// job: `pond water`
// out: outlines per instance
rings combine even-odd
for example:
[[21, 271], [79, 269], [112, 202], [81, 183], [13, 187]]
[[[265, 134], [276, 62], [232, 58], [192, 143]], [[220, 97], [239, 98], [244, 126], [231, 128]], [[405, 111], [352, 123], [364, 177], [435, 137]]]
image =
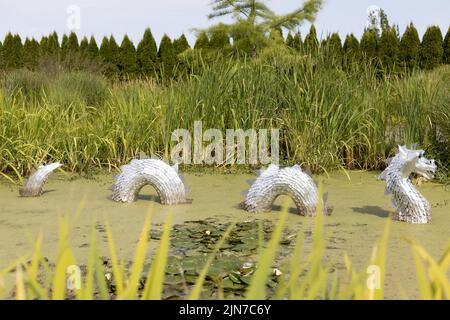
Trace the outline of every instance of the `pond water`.
[[[22, 255], [31, 252], [33, 242], [41, 231], [44, 236], [43, 254], [53, 260], [57, 249], [58, 229], [58, 216], [67, 215], [70, 219], [71, 230], [70, 243], [80, 264], [85, 262], [88, 248], [89, 228], [94, 224], [104, 224], [105, 218], [111, 225], [119, 256], [125, 259], [131, 259], [147, 212], [152, 211], [152, 223], [163, 223], [168, 214], [172, 212], [175, 225], [187, 221], [214, 218], [219, 221], [243, 221], [257, 219], [276, 220], [284, 197], [278, 199], [272, 212], [261, 214], [250, 214], [238, 208], [238, 204], [243, 200], [242, 191], [249, 189], [246, 181], [255, 177], [247, 174], [185, 174], [185, 180], [190, 190], [189, 197], [194, 200], [191, 204], [164, 206], [159, 204], [156, 192], [150, 187], [144, 187], [136, 202], [131, 204], [120, 204], [109, 199], [111, 192], [109, 188], [113, 181], [112, 175], [100, 175], [92, 179], [79, 179], [68, 182], [63, 175], [54, 174], [44, 187], [46, 191], [40, 198], [20, 198], [16, 186], [4, 183], [0, 185], [0, 270]], [[377, 180], [378, 172], [367, 172], [353, 171], [346, 174], [337, 171], [323, 178], [325, 192], [329, 192], [329, 204], [334, 207], [333, 215], [324, 218], [327, 245], [326, 262], [345, 274], [343, 254], [347, 253], [354, 265], [360, 270], [368, 263], [373, 246], [382, 234], [387, 219], [392, 211], [389, 197], [384, 196], [384, 182]], [[415, 269], [410, 248], [402, 237], [412, 238], [420, 242], [437, 260], [442, 255], [450, 239], [450, 189], [434, 183], [426, 183], [418, 187], [433, 206], [433, 222], [428, 225], [414, 225], [398, 222], [393, 223], [388, 247], [385, 298], [418, 298]], [[303, 225], [309, 228], [314, 220], [295, 214], [293, 202], [289, 201], [291, 207], [288, 224], [292, 230]], [[106, 237], [98, 237], [103, 254], [107, 255]]]

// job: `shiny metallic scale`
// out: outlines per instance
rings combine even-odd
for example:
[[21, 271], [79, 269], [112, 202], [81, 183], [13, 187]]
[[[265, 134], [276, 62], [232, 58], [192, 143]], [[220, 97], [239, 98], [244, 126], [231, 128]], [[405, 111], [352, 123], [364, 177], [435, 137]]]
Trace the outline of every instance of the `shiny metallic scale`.
[[63, 165], [59, 162], [51, 163], [47, 165], [40, 165], [36, 171], [29, 177], [26, 183], [23, 187], [19, 188], [19, 192], [20, 196], [25, 197], [37, 197], [43, 195], [43, 187], [48, 178], [53, 171], [61, 167]]
[[388, 166], [381, 174], [379, 178], [386, 181], [385, 195], [392, 194], [392, 203], [397, 211], [393, 219], [415, 224], [426, 224], [431, 222], [432, 214], [430, 204], [424, 196], [419, 193], [410, 180], [411, 173], [415, 173], [427, 179], [433, 179], [437, 167], [434, 160], [425, 159], [423, 150], [407, 149], [406, 146], [399, 146], [399, 150], [396, 156], [388, 160]]
[[[250, 212], [267, 212], [271, 211], [274, 202], [278, 196], [283, 195], [291, 196], [297, 208], [300, 215], [309, 216], [315, 216], [318, 203], [318, 192], [316, 184], [310, 176], [301, 170], [300, 166], [296, 165], [292, 167], [281, 168], [275, 165], [270, 165], [266, 170], [262, 170], [256, 180], [251, 186], [246, 196], [246, 200], [240, 204], [242, 208]], [[329, 214], [330, 212], [326, 207], [324, 202], [324, 214]]]
[[186, 199], [187, 190], [178, 172], [178, 164], [171, 166], [159, 159], [142, 159], [140, 160], [132, 160], [130, 164], [121, 166], [121, 173], [115, 177], [116, 181], [112, 188], [113, 193], [112, 197], [113, 201], [129, 203], [135, 201], [140, 191], [144, 186], [149, 185], [153, 186], [159, 195], [161, 203], [167, 205], [172, 205], [190, 202]]

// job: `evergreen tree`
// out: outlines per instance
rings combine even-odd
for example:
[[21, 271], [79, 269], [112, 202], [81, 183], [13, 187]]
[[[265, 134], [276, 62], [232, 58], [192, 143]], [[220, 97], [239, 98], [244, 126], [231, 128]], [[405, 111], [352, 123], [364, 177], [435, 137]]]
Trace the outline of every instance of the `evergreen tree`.
[[314, 25], [311, 25], [310, 30], [307, 36], [305, 37], [304, 46], [309, 52], [313, 52], [317, 50], [319, 43], [317, 37], [317, 33]]
[[100, 47], [99, 54], [103, 61], [105, 65], [105, 74], [109, 77], [114, 77], [118, 72], [118, 58], [119, 48], [113, 36], [110, 36], [110, 38], [104, 37]]
[[394, 70], [395, 66], [398, 65], [399, 48], [398, 39], [395, 30], [391, 28], [383, 29], [379, 44], [378, 53], [383, 67], [389, 70]]
[[108, 60], [109, 54], [109, 39], [105, 36], [104, 36], [101, 43], [99, 50], [99, 54], [104, 61], [105, 62], [109, 61]]
[[86, 36], [84, 36], [81, 41], [79, 47], [79, 51], [84, 55], [88, 54], [87, 53], [87, 49], [89, 45], [89, 42]]
[[[322, 5], [323, 0], [309, 0], [304, 2], [303, 6], [283, 15], [277, 15], [268, 6], [267, 1], [261, 0], [213, 0], [212, 5], [213, 12], [208, 16], [210, 19], [227, 16], [231, 16], [234, 21], [233, 23], [225, 25], [227, 32], [233, 40], [233, 47], [239, 52], [255, 57], [260, 49], [274, 45], [270, 42], [275, 38], [266, 35], [275, 35], [274, 30], [279, 30], [280, 37], [275, 37], [278, 44], [283, 37], [281, 30], [284, 28], [291, 31], [300, 25], [306, 20], [312, 22]], [[212, 26], [209, 30], [213, 29], [217, 26]]]
[[60, 49], [60, 47], [57, 32], [56, 34], [56, 31], [49, 36], [47, 42], [46, 53], [49, 55], [56, 55], [59, 53]]
[[289, 47], [292, 48], [294, 48], [294, 38], [290, 32], [289, 32], [286, 38], [285, 44]]
[[18, 68], [22, 68], [23, 66], [23, 44], [20, 35], [16, 34], [14, 36], [14, 54], [16, 57], [16, 67]]
[[345, 41], [344, 40], [343, 50], [348, 59], [352, 60], [355, 59], [359, 58], [360, 54], [359, 42], [358, 41], [354, 34], [349, 34], [351, 35], [347, 35]]
[[23, 62], [25, 67], [31, 70], [34, 70], [37, 66], [39, 61], [40, 55], [40, 47], [39, 42], [37, 42], [34, 38], [30, 40], [28, 37], [25, 41], [23, 48]]
[[89, 42], [87, 49], [87, 55], [92, 59], [96, 58], [99, 54], [99, 50], [95, 37], [91, 36]]
[[285, 43], [284, 42], [282, 31], [278, 28], [273, 28], [275, 29], [272, 29], [269, 35], [269, 45], [275, 45], [279, 46]]
[[166, 35], [164, 35], [161, 41], [159, 48], [158, 57], [160, 65], [160, 71], [161, 75], [167, 79], [169, 79], [173, 77], [176, 65], [177, 59], [173, 45], [171, 39]]
[[433, 68], [441, 64], [443, 60], [443, 42], [441, 30], [438, 26], [430, 26], [426, 31], [423, 37], [422, 42], [420, 48], [420, 59], [421, 67], [428, 70]]
[[328, 44], [330, 48], [336, 57], [342, 57], [343, 52], [342, 43], [340, 37], [337, 33], [333, 33], [330, 37], [328, 41]]
[[173, 44], [175, 52], [177, 55], [184, 52], [185, 51], [190, 48], [190, 46], [184, 34], [182, 34], [179, 38], [174, 40]]
[[399, 56], [402, 66], [406, 68], [411, 69], [418, 67], [419, 63], [419, 59], [420, 39], [417, 30], [412, 23], [406, 28], [406, 29], [401, 39], [400, 43], [399, 52]]
[[385, 9], [380, 9], [379, 14], [380, 26], [381, 30], [381, 35], [382, 37], [382, 33], [391, 29], [393, 28], [391, 27], [386, 13], [384, 10]]
[[154, 75], [157, 69], [157, 55], [158, 57], [157, 49], [157, 45], [152, 34], [149, 28], [145, 30], [144, 35], [137, 47], [137, 61], [140, 74], [151, 76], [149, 75]]
[[377, 41], [377, 36], [375, 31], [371, 30], [366, 30], [368, 31], [365, 31], [362, 37], [360, 44], [360, 52], [364, 54], [366, 58], [372, 59], [376, 57], [377, 57], [378, 46]]
[[210, 44], [209, 41], [207, 34], [205, 32], [201, 32], [198, 36], [196, 42], [194, 46], [194, 49], [209, 49]]
[[6, 69], [15, 69], [23, 67], [23, 48], [20, 36], [18, 35], [13, 35], [9, 32], [4, 39], [3, 49], [3, 53], [4, 65]]
[[61, 54], [63, 59], [65, 59], [74, 55], [79, 51], [79, 46], [78, 39], [77, 35], [73, 32], [71, 32], [69, 36], [65, 35], [63, 36], [61, 46]]
[[449, 27], [444, 40], [443, 47], [444, 53], [444, 57], [443, 62], [447, 64], [450, 64], [450, 27]]
[[125, 35], [121, 44], [119, 54], [119, 70], [122, 76], [127, 75], [134, 75], [137, 70], [137, 56], [136, 49], [134, 45], [127, 35]]
[[178, 65], [177, 70], [180, 75], [184, 75], [188, 73], [189, 71], [189, 67], [185, 60], [179, 57], [178, 56], [187, 50], [191, 48], [184, 34], [182, 34], [179, 38], [174, 40], [173, 45], [175, 53], [177, 57], [177, 61]]
[[[61, 56], [63, 60], [66, 56], [68, 52], [68, 45], [69, 39], [67, 35], [65, 34], [63, 34], [61, 42]], [[47, 45], [48, 48], [48, 43]], [[46, 41], [48, 42], [48, 40]]]
[[225, 28], [221, 28], [219, 24], [219, 27], [214, 29], [211, 33], [211, 37], [210, 39], [209, 46], [211, 49], [222, 50], [228, 48], [230, 45], [230, 40], [229, 35]]
[[4, 68], [3, 53], [3, 45], [1, 41], [0, 42], [0, 70]]
[[43, 56], [47, 56], [49, 53], [48, 44], [49, 38], [45, 36], [43, 36], [39, 42], [40, 46], [41, 55]]
[[296, 51], [300, 51], [302, 46], [302, 40], [300, 32], [297, 32], [294, 37], [293, 40], [293, 47]]
[[108, 46], [108, 52], [109, 62], [117, 68], [118, 68], [120, 56], [120, 48], [113, 35], [111, 35], [109, 39]]
[[68, 51], [72, 53], [74, 53], [78, 51], [79, 47], [78, 37], [77, 37], [76, 33], [72, 32], [71, 32], [68, 39]]

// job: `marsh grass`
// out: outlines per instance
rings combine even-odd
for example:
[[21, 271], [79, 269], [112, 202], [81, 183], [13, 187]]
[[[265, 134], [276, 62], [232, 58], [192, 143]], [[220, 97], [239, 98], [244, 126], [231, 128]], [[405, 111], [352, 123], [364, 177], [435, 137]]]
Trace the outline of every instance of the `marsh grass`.
[[203, 129], [216, 128], [223, 132], [227, 129], [266, 129], [281, 128], [281, 161], [288, 164], [299, 163], [316, 173], [341, 168], [381, 169], [385, 166], [384, 160], [394, 152], [397, 144], [417, 143], [435, 156], [444, 165], [448, 165], [446, 148], [449, 140], [450, 95], [449, 82], [450, 67], [446, 66], [431, 72], [416, 72], [402, 76], [380, 76], [377, 68], [369, 64], [351, 64], [343, 69], [326, 55], [291, 55], [270, 53], [253, 60], [238, 61], [218, 58], [202, 65], [197, 73], [162, 85], [150, 80], [132, 80], [119, 83], [110, 83], [101, 77], [81, 72], [73, 72], [52, 77], [41, 77], [36, 73], [20, 72], [14, 75], [6, 75], [9, 84], [0, 88], [0, 170], [10, 181], [19, 181], [42, 161], [62, 161], [69, 172], [86, 173], [98, 167], [112, 170], [136, 157], [141, 152], [168, 157], [175, 142], [170, 141], [174, 129], [183, 128], [193, 131], [194, 120], [203, 120]]

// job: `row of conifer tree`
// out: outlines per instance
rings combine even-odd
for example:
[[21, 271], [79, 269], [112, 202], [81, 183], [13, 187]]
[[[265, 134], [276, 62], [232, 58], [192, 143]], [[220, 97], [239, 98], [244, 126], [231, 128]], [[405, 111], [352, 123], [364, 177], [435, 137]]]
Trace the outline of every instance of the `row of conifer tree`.
[[[3, 42], [0, 42], [0, 69], [7, 70], [26, 68], [32, 70], [38, 69], [42, 61], [54, 60], [65, 61], [78, 57], [78, 61], [99, 61], [106, 76], [124, 76], [128, 77], [161, 75], [173, 77], [180, 60], [180, 54], [188, 50], [190, 46], [184, 34], [173, 40], [166, 35], [163, 36], [158, 47], [150, 29], [147, 29], [137, 47], [126, 34], [119, 45], [113, 36], [103, 38], [99, 46], [94, 37], [83, 37], [80, 42], [75, 33], [63, 35], [60, 42], [56, 32], [37, 40], [28, 38], [23, 41], [19, 35], [7, 34]], [[380, 32], [373, 30], [366, 30], [359, 41], [353, 34], [347, 35], [343, 42], [336, 32], [319, 42], [315, 27], [311, 26], [310, 30], [303, 41], [300, 32], [294, 34], [290, 33], [284, 38], [280, 32], [282, 41], [295, 52], [313, 53], [326, 46], [339, 57], [364, 61], [363, 57], [375, 60], [386, 69], [411, 69], [416, 68], [431, 69], [441, 64], [450, 64], [450, 26], [444, 38], [439, 27], [435, 26], [429, 26], [421, 40], [412, 22], [401, 36], [396, 28], [389, 28]], [[231, 52], [233, 48], [231, 37], [224, 31], [219, 29], [208, 34], [205, 32], [198, 34], [193, 50]]]

